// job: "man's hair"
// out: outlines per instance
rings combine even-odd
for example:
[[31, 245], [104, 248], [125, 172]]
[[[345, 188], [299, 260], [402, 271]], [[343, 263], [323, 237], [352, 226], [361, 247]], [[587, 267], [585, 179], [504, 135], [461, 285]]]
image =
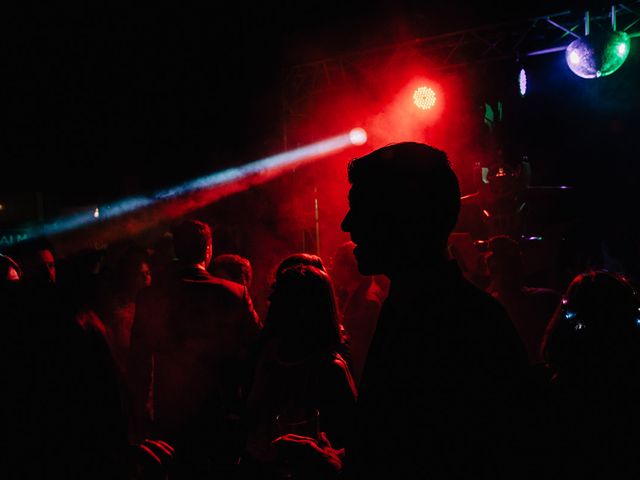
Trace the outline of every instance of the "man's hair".
[[384, 204], [394, 216], [404, 217], [413, 221], [407, 224], [437, 234], [445, 240], [455, 226], [460, 209], [460, 191], [457, 177], [451, 167], [445, 152], [424, 144], [413, 142], [403, 142], [383, 147], [369, 154], [351, 161], [348, 167], [348, 179], [353, 186], [358, 185], [372, 193], [371, 197]]
[[239, 255], [233, 254], [223, 254], [215, 257], [212, 262], [210, 269], [212, 274], [216, 276], [222, 275], [223, 277], [248, 287], [251, 283], [252, 275], [252, 268], [249, 260]]
[[201, 262], [206, 259], [206, 250], [212, 239], [211, 229], [207, 224], [196, 220], [187, 220], [173, 228], [172, 233], [175, 253], [177, 258], [184, 263], [191, 264], [196, 264]]

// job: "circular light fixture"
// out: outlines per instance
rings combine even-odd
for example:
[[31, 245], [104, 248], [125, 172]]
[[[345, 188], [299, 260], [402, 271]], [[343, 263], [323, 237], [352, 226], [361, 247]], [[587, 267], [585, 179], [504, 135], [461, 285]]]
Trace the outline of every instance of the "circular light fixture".
[[352, 144], [357, 146], [362, 145], [367, 142], [367, 134], [365, 130], [359, 127], [351, 130], [349, 134], [350, 141]]
[[436, 101], [436, 94], [434, 90], [425, 86], [423, 86], [416, 89], [413, 94], [413, 100], [416, 107], [422, 110], [426, 110], [430, 109], [435, 105]]
[[628, 33], [621, 31], [614, 31], [606, 33], [593, 34], [574, 40], [567, 48], [565, 54], [568, 66], [575, 74], [583, 78], [597, 78], [612, 74], [622, 66], [629, 54], [630, 46], [630, 39]]

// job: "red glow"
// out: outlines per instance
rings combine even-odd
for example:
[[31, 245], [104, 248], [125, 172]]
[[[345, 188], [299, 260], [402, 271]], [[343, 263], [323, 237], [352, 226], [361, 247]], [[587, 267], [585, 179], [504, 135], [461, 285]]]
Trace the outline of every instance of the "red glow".
[[437, 80], [426, 76], [408, 72], [404, 79], [395, 78], [389, 84], [384, 95], [380, 98], [384, 101], [384, 105], [377, 114], [369, 117], [369, 121], [365, 125], [372, 147], [400, 141], [414, 141], [430, 143], [443, 148], [442, 134], [449, 135], [450, 129], [446, 129], [442, 118], [446, 101], [445, 91]]
[[424, 126], [431, 126], [441, 117], [444, 109], [445, 98], [443, 86], [433, 78], [431, 78], [421, 75], [416, 75], [400, 90], [398, 100], [399, 105], [406, 114], [412, 116], [414, 123]]
[[[309, 98], [300, 104], [300, 115], [291, 115], [287, 128], [287, 141], [291, 146], [313, 142], [330, 131], [345, 131], [357, 125], [366, 130], [367, 140], [364, 145], [324, 160], [320, 171], [298, 171], [297, 176], [307, 175], [311, 186], [317, 185], [319, 200], [321, 247], [323, 256], [331, 256], [336, 247], [348, 239], [340, 229], [340, 223], [348, 207], [346, 199], [349, 187], [346, 177], [346, 166], [349, 160], [390, 143], [405, 141], [425, 142], [446, 151], [466, 193], [473, 187], [472, 166], [480, 154], [477, 135], [482, 127], [482, 112], [478, 113], [473, 95], [469, 95], [471, 79], [468, 70], [439, 70], [437, 65], [417, 52], [413, 55], [393, 57], [389, 62], [382, 62], [385, 56], [379, 57], [378, 63], [352, 74], [347, 74], [343, 89], [333, 89]], [[312, 215], [314, 200], [300, 201], [300, 186], [303, 182], [299, 178], [291, 187], [278, 189], [280, 208], [284, 211], [283, 218], [292, 219], [305, 224], [309, 231], [315, 231]], [[436, 101], [431, 108], [422, 110], [415, 105], [413, 95], [421, 87], [431, 88], [435, 95]], [[376, 68], [383, 63], [385, 68]]]

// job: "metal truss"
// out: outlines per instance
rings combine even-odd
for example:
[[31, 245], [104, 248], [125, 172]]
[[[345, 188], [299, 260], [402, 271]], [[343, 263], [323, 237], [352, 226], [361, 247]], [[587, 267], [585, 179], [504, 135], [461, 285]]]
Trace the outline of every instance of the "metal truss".
[[608, 9], [596, 12], [563, 11], [528, 19], [484, 26], [435, 36], [420, 38], [410, 41], [343, 55], [323, 60], [294, 66], [285, 72], [283, 104], [285, 118], [290, 119], [303, 116], [307, 106], [312, 99], [347, 87], [353, 80], [370, 73], [383, 74], [409, 62], [424, 60], [436, 70], [461, 68], [480, 63], [523, 59], [527, 57], [562, 51], [572, 40], [585, 34], [585, 26], [592, 31], [615, 28], [626, 31], [633, 37], [640, 35], [631, 31], [635, 27], [640, 28], [640, 0], [617, 4]]

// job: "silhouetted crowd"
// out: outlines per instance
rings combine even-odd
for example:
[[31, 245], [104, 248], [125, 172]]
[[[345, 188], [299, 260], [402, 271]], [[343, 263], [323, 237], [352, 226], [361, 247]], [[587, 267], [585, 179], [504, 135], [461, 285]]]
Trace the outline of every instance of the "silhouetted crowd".
[[57, 259], [52, 243], [37, 238], [21, 242], [0, 253], [0, 302], [3, 324], [5, 422], [3, 479], [154, 479], [579, 478], [598, 475], [610, 478], [639, 478], [640, 469], [640, 298], [630, 280], [620, 273], [594, 269], [578, 274], [564, 292], [528, 286], [520, 241], [502, 234], [490, 238], [482, 255], [488, 282], [481, 286], [461, 270], [447, 243], [460, 211], [459, 183], [443, 151], [409, 141], [380, 148], [349, 163], [349, 208], [341, 227], [353, 240], [339, 247], [329, 262], [309, 253], [293, 253], [274, 265], [266, 315], [259, 319], [251, 299], [252, 267], [248, 259], [234, 254], [214, 255], [211, 226], [192, 218], [180, 221], [154, 245], [144, 247], [131, 240]]

